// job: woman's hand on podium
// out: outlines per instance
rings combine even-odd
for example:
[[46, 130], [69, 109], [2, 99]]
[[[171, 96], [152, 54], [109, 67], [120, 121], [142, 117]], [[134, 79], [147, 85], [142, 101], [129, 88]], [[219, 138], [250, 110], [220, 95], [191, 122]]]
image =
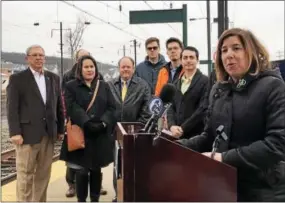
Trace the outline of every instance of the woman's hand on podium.
[[[215, 153], [214, 157], [212, 158], [217, 161], [222, 162], [222, 154], [220, 153]], [[204, 155], [210, 158], [211, 158], [211, 154], [213, 153], [210, 152], [203, 152], [205, 153], [201, 153]]]

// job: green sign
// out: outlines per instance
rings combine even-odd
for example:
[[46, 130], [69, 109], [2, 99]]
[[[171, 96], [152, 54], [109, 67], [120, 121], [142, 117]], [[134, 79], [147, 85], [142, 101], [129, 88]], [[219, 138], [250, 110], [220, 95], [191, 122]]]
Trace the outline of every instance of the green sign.
[[181, 22], [183, 21], [182, 10], [183, 9], [173, 9], [169, 10], [148, 10], [134, 11], [130, 11], [130, 24], [141, 24], [160, 23], [168, 23]]
[[142, 24], [161, 23], [169, 23], [182, 22], [183, 26], [182, 25], [183, 33], [183, 40], [184, 46], [187, 46], [187, 5], [183, 3], [183, 8], [181, 9], [158, 10], [146, 10], [134, 11], [130, 11], [129, 16], [130, 14], [130, 24]]

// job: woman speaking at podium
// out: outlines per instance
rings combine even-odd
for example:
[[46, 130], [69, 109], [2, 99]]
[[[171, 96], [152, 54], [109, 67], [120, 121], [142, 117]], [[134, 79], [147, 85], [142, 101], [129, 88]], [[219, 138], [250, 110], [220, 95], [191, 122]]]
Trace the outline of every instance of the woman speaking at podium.
[[[237, 28], [232, 28], [224, 32], [219, 39], [215, 64], [217, 78], [217, 82], [212, 88], [209, 99], [209, 106], [207, 120], [203, 133], [189, 139], [182, 139], [177, 142], [196, 151], [201, 152], [206, 156], [211, 157], [218, 161], [223, 162], [237, 168], [238, 179], [237, 191], [238, 197], [238, 201], [253, 201], [257, 202], [262, 201], [285, 201], [285, 89], [285, 85], [280, 73], [279, 69], [275, 69], [270, 66], [269, 54], [265, 48], [255, 36], [250, 31]], [[212, 146], [217, 140], [217, 131], [222, 125], [223, 131], [224, 139], [218, 140], [220, 144], [217, 148], [217, 153], [212, 157]]]

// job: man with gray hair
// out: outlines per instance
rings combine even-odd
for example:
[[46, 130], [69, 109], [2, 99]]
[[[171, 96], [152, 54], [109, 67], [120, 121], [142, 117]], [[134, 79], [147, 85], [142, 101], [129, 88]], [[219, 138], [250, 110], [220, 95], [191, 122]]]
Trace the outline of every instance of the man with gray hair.
[[15, 146], [16, 152], [17, 184], [16, 193], [17, 201], [29, 201], [42, 202], [47, 200], [47, 189], [51, 174], [51, 168], [54, 149], [54, 141], [63, 139], [64, 125], [64, 118], [62, 108], [62, 102], [59, 76], [43, 68], [45, 61], [45, 53], [43, 48], [38, 45], [33, 45], [26, 50], [26, 60], [29, 66], [27, 69], [18, 73], [11, 75], [9, 83], [7, 87], [7, 110], [10, 139]]

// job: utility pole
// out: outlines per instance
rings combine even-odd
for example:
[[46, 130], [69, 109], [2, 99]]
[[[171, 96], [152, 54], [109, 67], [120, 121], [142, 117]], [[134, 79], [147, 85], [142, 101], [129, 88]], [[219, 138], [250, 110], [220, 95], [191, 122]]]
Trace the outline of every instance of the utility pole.
[[62, 34], [63, 36], [62, 31], [62, 22], [60, 22], [60, 44], [61, 58], [61, 79], [63, 79], [63, 37]]
[[210, 0], [207, 0], [206, 4], [207, 16], [207, 43], [208, 59], [208, 75], [210, 75], [212, 70], [212, 66], [211, 53], [211, 24], [210, 19], [211, 21], [210, 10]]
[[225, 29], [226, 31], [229, 27], [228, 11], [228, 0], [224, 0], [225, 2]]
[[224, 31], [224, 30], [228, 29], [228, 21], [229, 23], [228, 16], [228, 3], [227, 1], [229, 0], [221, 0], [217, 2], [218, 6], [218, 20], [217, 18], [218, 24], [218, 39]]
[[53, 31], [55, 30], [59, 30], [60, 32], [60, 42], [59, 46], [60, 45], [61, 58], [60, 62], [61, 60], [61, 72], [60, 70], [61, 74], [60, 72], [61, 79], [63, 79], [63, 70], [64, 72], [63, 67], [63, 30], [71, 30], [69, 29], [63, 29], [62, 26], [62, 22], [60, 22], [60, 29], [52, 29], [51, 32], [51, 38], [53, 35]]
[[133, 41], [134, 53], [134, 60], [136, 66], [137, 63], [137, 46], [140, 47], [140, 43], [139, 45], [136, 40], [137, 39], [131, 40]]
[[127, 55], [126, 54], [126, 48], [124, 44], [123, 46], [123, 56]]
[[126, 56], [126, 50], [130, 50], [131, 49], [126, 49], [126, 46], [124, 45], [123, 44], [123, 48], [118, 50], [118, 55], [120, 55], [120, 50], [123, 50], [123, 56]]
[[134, 42], [134, 54], [135, 66], [137, 63], [136, 64], [137, 59], [137, 52], [136, 48], [137, 46], [137, 42], [135, 38], [133, 42]]

